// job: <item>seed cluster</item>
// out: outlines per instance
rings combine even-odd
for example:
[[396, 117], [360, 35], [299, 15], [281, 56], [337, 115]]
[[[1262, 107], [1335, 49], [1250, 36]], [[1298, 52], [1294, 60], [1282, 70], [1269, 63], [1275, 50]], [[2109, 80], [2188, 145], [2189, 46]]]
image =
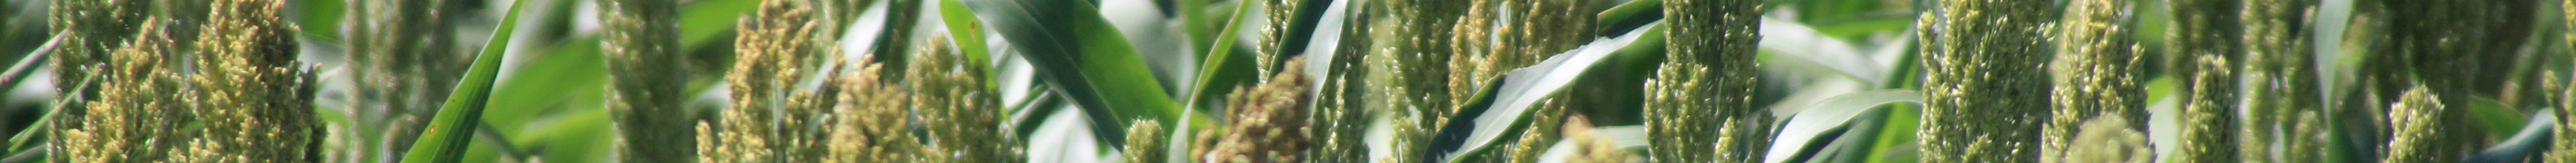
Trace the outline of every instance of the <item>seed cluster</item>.
[[2105, 114], [2097, 118], [2083, 122], [2080, 132], [2070, 139], [2070, 143], [2085, 144], [2081, 146], [2072, 146], [2066, 149], [2062, 159], [2055, 159], [2063, 162], [2084, 163], [2145, 163], [2154, 161], [2155, 153], [2147, 142], [2147, 136], [2140, 132], [2138, 128], [2132, 127], [2138, 122], [2128, 122], [2129, 118], [2121, 118], [2125, 115], [2113, 114]]
[[1303, 57], [1289, 59], [1283, 70], [1256, 87], [1240, 87], [1227, 97], [1229, 112], [1226, 118], [1231, 121], [1222, 127], [1226, 131], [1214, 137], [1202, 136], [1202, 143], [1214, 143], [1197, 145], [1202, 152], [1193, 156], [1202, 156], [1198, 162], [1250, 163], [1255, 162], [1301, 162], [1311, 157], [1304, 152], [1314, 145], [1306, 130], [1308, 126], [1305, 110], [1311, 96], [1306, 94], [1309, 80], [1302, 71]]
[[1755, 43], [1759, 41], [1758, 26], [1762, 0], [1667, 0], [1663, 6], [1668, 32], [1666, 61], [1660, 64], [1654, 77], [1645, 83], [1648, 136], [1656, 142], [1674, 142], [1652, 144], [1648, 151], [1658, 162], [1758, 162], [1763, 160], [1771, 140], [1771, 115], [1752, 106], [1749, 98], [1756, 84]]
[[[2245, 31], [2242, 40], [2247, 61], [2244, 69], [2248, 88], [2255, 90], [2246, 95], [2248, 115], [2241, 152], [2249, 162], [2274, 161], [2270, 140], [2278, 136], [2283, 143], [2298, 143], [2302, 141], [2322, 141], [2322, 139], [2309, 139], [2314, 135], [2296, 135], [2300, 133], [2281, 133], [2292, 127], [2307, 126], [2323, 126], [2328, 124], [2295, 124], [2300, 113], [2322, 111], [2321, 86], [2317, 86], [2318, 73], [2315, 69], [2315, 57], [2308, 43], [2309, 14], [2318, 2], [2309, 0], [2256, 0], [2244, 2]], [[2318, 150], [2281, 150], [2283, 156], [2312, 155]]]
[[2182, 127], [2178, 133], [2179, 139], [2173, 159], [2177, 160], [2197, 162], [2235, 162], [2239, 161], [2238, 120], [2236, 116], [2238, 98], [2235, 92], [2238, 79], [2226, 58], [2213, 55], [2195, 56], [2196, 67], [2184, 70], [2192, 74], [2186, 84], [2184, 105], [2178, 118], [2179, 123]]
[[1920, 123], [1924, 129], [1916, 134], [1922, 144], [1922, 161], [1938, 163], [1967, 162], [2036, 162], [2039, 158], [2041, 126], [2046, 120], [2050, 82], [2042, 65], [2050, 55], [2049, 48], [2042, 42], [2052, 3], [2035, 0], [1940, 0], [1932, 13], [1923, 14], [1917, 26], [1921, 31], [1924, 78], [1923, 85], [1926, 100]]
[[186, 92], [180, 90], [182, 82], [178, 74], [170, 72], [175, 63], [166, 59], [179, 55], [170, 39], [162, 30], [164, 25], [158, 20], [142, 21], [141, 34], [132, 37], [132, 41], [110, 52], [98, 74], [100, 99], [88, 102], [83, 108], [68, 111], [80, 113], [80, 117], [66, 118], [66, 125], [56, 127], [69, 129], [58, 133], [59, 152], [52, 154], [48, 160], [62, 160], [70, 162], [142, 162], [161, 161], [169, 157], [176, 144], [169, 141], [178, 139], [176, 128], [185, 122], [169, 118], [187, 115], [186, 104], [178, 97]]
[[610, 108], [622, 138], [617, 140], [622, 147], [621, 160], [627, 162], [683, 162], [696, 153], [694, 131], [689, 129], [689, 119], [694, 119], [691, 110], [682, 104], [690, 97], [685, 91], [690, 77], [686, 62], [689, 56], [679, 53], [678, 38], [669, 33], [679, 33], [677, 16], [678, 2], [673, 0], [603, 0], [597, 2], [601, 9], [599, 18], [603, 26], [601, 48], [608, 61], [607, 66], [611, 72]]
[[824, 112], [827, 105], [817, 101], [827, 101], [830, 97], [816, 98], [814, 93], [793, 91], [793, 86], [806, 75], [808, 59], [834, 53], [824, 41], [816, 38], [817, 20], [811, 15], [810, 6], [784, 0], [763, 1], [757, 10], [738, 25], [741, 34], [736, 39], [736, 61], [726, 77], [733, 108], [724, 110], [715, 119], [720, 127], [701, 122], [698, 129], [699, 162], [721, 163], [726, 162], [819, 162], [826, 148], [822, 141], [823, 132], [808, 126], [819, 124], [810, 121]]
[[2393, 136], [2386, 145], [2386, 156], [2382, 160], [2386, 162], [2405, 163], [2417, 163], [2448, 162], [2460, 160], [2460, 156], [2444, 149], [2444, 146], [2454, 145], [2446, 131], [2441, 124], [2442, 117], [2447, 114], [2439, 94], [2435, 94], [2424, 85], [2417, 85], [2402, 96], [2399, 103], [2392, 103], [2389, 114]]
[[2144, 86], [2137, 83], [2143, 68], [2138, 55], [2140, 49], [2132, 40], [2126, 28], [2120, 27], [2121, 21], [2129, 17], [2121, 10], [2127, 6], [2126, 2], [2110, 0], [2072, 0], [2059, 23], [2056, 35], [2058, 58], [2050, 64], [2055, 84], [2051, 115], [2051, 120], [2044, 131], [2043, 162], [2066, 162], [2061, 157], [2074, 157], [2068, 151], [2079, 131], [2089, 121], [2106, 121], [2101, 119], [2117, 119], [2108, 121], [2134, 123], [2126, 126], [2143, 126], [2146, 120], [2144, 106]]
[[983, 67], [968, 63], [948, 44], [945, 37], [935, 37], [919, 48], [910, 66], [907, 81], [915, 94], [911, 100], [922, 112], [925, 123], [930, 129], [930, 135], [938, 139], [938, 145], [932, 150], [936, 156], [947, 156], [944, 161], [955, 162], [1021, 162], [1023, 158], [1019, 158], [1020, 149], [1014, 145], [1018, 139], [1007, 133], [1003, 121], [1009, 113], [999, 106], [998, 93], [985, 87]]
[[190, 81], [196, 86], [196, 95], [187, 101], [195, 106], [193, 112], [205, 129], [189, 145], [184, 154], [176, 154], [174, 160], [182, 162], [305, 162], [317, 160], [319, 156], [310, 156], [307, 150], [320, 140], [319, 124], [311, 103], [314, 99], [311, 76], [296, 64], [298, 43], [291, 37], [296, 29], [281, 18], [284, 2], [272, 0], [221, 0], [211, 3], [213, 11], [196, 44], [198, 55], [194, 61], [198, 71]]

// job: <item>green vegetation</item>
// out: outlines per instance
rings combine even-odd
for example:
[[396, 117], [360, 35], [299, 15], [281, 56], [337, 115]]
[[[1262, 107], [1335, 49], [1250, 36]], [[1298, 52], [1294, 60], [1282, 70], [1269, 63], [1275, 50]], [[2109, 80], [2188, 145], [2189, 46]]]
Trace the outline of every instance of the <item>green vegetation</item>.
[[2194, 162], [2565, 162], [2576, 149], [2569, 76], [2576, 3], [2508, 0], [2072, 0], [1179, 0], [506, 0], [295, 0], [27, 0], [0, 4], [0, 55], [19, 58], [1, 73], [0, 132], [8, 132], [0, 163], [49, 162], [1443, 162]]

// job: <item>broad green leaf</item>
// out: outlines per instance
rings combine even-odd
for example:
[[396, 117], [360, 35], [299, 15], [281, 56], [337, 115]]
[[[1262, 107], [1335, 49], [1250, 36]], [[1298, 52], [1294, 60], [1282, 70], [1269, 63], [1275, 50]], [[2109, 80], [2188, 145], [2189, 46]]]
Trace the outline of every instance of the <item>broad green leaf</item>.
[[2519, 110], [2493, 99], [2482, 97], [2473, 97], [2469, 102], [2468, 118], [2485, 131], [2486, 140], [2502, 140], [2515, 135], [2519, 128], [2525, 128], [2525, 124], [2532, 118]]
[[1513, 137], [1527, 126], [1530, 109], [1547, 96], [1562, 91], [1578, 79], [1589, 76], [1587, 69], [1604, 68], [1609, 65], [1652, 64], [1648, 63], [1631, 63], [1645, 60], [1631, 59], [1613, 59], [1645, 55], [1658, 55], [1662, 53], [1632, 53], [1627, 51], [1650, 49], [1662, 49], [1662, 36], [1663, 26], [1648, 25], [1652, 28], [1639, 29], [1619, 37], [1600, 39], [1566, 53], [1557, 55], [1530, 67], [1518, 69], [1496, 80], [1493, 87], [1484, 88], [1473, 98], [1475, 102], [1462, 106], [1460, 115], [1468, 117], [1449, 117], [1466, 120], [1444, 126], [1430, 145], [1433, 154], [1447, 154], [1436, 158], [1445, 162], [1470, 162], [1494, 159], [1494, 151], [1502, 148], [1495, 145], [1503, 138]]
[[[1043, 78], [1061, 93], [1075, 102], [1095, 126], [1122, 126], [1137, 119], [1152, 119], [1175, 120], [1184, 115], [1181, 105], [1163, 91], [1160, 83], [1146, 67], [1138, 52], [1124, 40], [1117, 30], [1098, 14], [1098, 9], [1085, 1], [1039, 0], [1000, 0], [996, 1], [973, 1], [965, 4], [982, 17], [1035, 66]], [[1099, 128], [1108, 132], [1120, 133], [1121, 127]], [[1121, 140], [1123, 135], [1114, 135], [1104, 140]]]
[[1811, 158], [1828, 143], [1833, 143], [1836, 138], [1856, 124], [1855, 118], [1867, 112], [1874, 112], [1883, 105], [1898, 103], [1920, 103], [1924, 98], [1920, 92], [1909, 90], [1881, 90], [1845, 94], [1826, 99], [1810, 105], [1790, 118], [1784, 125], [1768, 151], [1766, 162], [1799, 162], [1800, 159]]
[[1759, 44], [1761, 50], [1772, 52], [1781, 56], [1803, 59], [1841, 73], [1845, 76], [1872, 84], [1885, 83], [1887, 80], [1882, 67], [1869, 57], [1865, 56], [1865, 52], [1846, 42], [1817, 32], [1817, 30], [1796, 22], [1763, 18], [1760, 29], [1761, 40]]
[[2487, 148], [2467, 158], [2466, 162], [2523, 162], [2527, 160], [2540, 160], [2542, 153], [2548, 151], [2557, 122], [2561, 119], [2554, 114], [2536, 114], [2526, 120], [2526, 124], [2521, 127], [2508, 138], [2492, 147]]
[[[972, 64], [968, 66], [992, 67], [993, 63], [985, 44], [983, 29], [979, 19], [974, 15], [972, 11], [957, 0], [938, 0], [938, 13], [956, 47], [960, 49], [961, 54]], [[987, 87], [997, 87], [998, 82], [993, 82], [993, 78], [987, 77]], [[986, 74], [996, 74], [988, 71], [998, 71], [988, 68]]]
[[405, 163], [433, 163], [460, 162], [466, 151], [467, 145], [472, 142], [473, 129], [480, 120], [500, 66], [514, 32], [519, 13], [519, 2], [513, 2], [493, 34], [459, 84], [435, 116], [403, 158]]
[[1596, 31], [1603, 33], [1620, 32], [1629, 30], [1633, 28], [1642, 27], [1647, 24], [1660, 20], [1662, 16], [1662, 0], [1633, 0], [1618, 5], [1596, 15], [1600, 25], [1603, 25], [1602, 31]]

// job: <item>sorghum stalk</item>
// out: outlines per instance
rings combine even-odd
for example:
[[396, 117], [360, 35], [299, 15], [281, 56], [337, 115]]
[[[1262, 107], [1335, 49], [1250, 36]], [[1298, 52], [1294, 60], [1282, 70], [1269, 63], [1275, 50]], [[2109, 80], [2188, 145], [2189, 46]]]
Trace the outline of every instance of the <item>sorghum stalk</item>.
[[920, 143], [912, 135], [909, 128], [912, 111], [910, 107], [909, 94], [900, 90], [901, 86], [893, 83], [885, 83], [880, 74], [883, 67], [871, 58], [863, 56], [857, 62], [856, 71], [846, 72], [842, 77], [835, 77], [828, 83], [837, 86], [838, 108], [833, 109], [832, 115], [838, 119], [832, 119], [829, 150], [830, 155], [825, 158], [826, 162], [923, 162], [918, 155], [923, 151]]
[[175, 129], [185, 121], [169, 119], [173, 117], [183, 117], [185, 112], [180, 96], [184, 93], [178, 76], [172, 67], [175, 62], [166, 59], [180, 54], [171, 47], [174, 43], [162, 31], [162, 24], [157, 20], [142, 21], [139, 36], [119, 36], [134, 38], [127, 45], [108, 52], [109, 56], [99, 72], [100, 96], [97, 100], [87, 102], [83, 109], [73, 111], [85, 116], [70, 118], [58, 128], [69, 129], [58, 132], [55, 151], [46, 159], [67, 162], [143, 162], [164, 161], [176, 143], [167, 140], [179, 138]]
[[[98, 98], [96, 90], [106, 87], [91, 87], [85, 90], [72, 90], [81, 88], [84, 77], [91, 76], [92, 71], [107, 71], [94, 66], [107, 63], [112, 50], [122, 47], [129, 42], [126, 38], [137, 35], [138, 31], [135, 27], [146, 24], [146, 14], [150, 13], [150, 6], [147, 1], [135, 0], [63, 0], [51, 2], [49, 9], [50, 13], [48, 22], [52, 29], [47, 33], [59, 33], [64, 38], [62, 44], [57, 46], [52, 61], [58, 68], [53, 69], [57, 77], [53, 80], [56, 89], [64, 94], [80, 96], [94, 100]], [[69, 123], [71, 118], [65, 118], [52, 124], [76, 127], [77, 123]], [[79, 117], [82, 113], [74, 112], [65, 117]], [[75, 102], [68, 108], [78, 108], [81, 103]]]
[[1758, 32], [1760, 10], [1763, 2], [1758, 0], [1666, 0], [1663, 5], [1669, 39], [1664, 46], [1668, 50], [1667, 59], [1645, 85], [1648, 134], [1653, 143], [1648, 151], [1656, 162], [1763, 162], [1770, 139], [1771, 115], [1751, 105], [1750, 101], [1758, 73], [1754, 60], [1756, 44], [1760, 39]]
[[1923, 161], [1937, 163], [1970, 162], [2038, 162], [2041, 126], [2046, 120], [2050, 83], [2043, 65], [2050, 55], [2050, 50], [2042, 40], [2052, 4], [2039, 0], [1940, 0], [1932, 13], [1923, 14], [1917, 25], [1926, 45], [1922, 50], [1926, 102], [1920, 123], [1924, 129], [1917, 133], [1922, 145]]
[[2080, 132], [2071, 138], [2070, 142], [2084, 144], [2079, 146], [2067, 146], [2061, 159], [2051, 159], [2065, 162], [2086, 163], [2145, 163], [2153, 161], [2155, 156], [2153, 149], [2148, 145], [2147, 136], [2132, 126], [2138, 125], [2137, 122], [2127, 121], [2132, 119], [2119, 114], [2104, 114], [2095, 118], [2084, 122]]
[[930, 129], [930, 134], [939, 142], [933, 149], [935, 156], [948, 156], [944, 162], [1023, 162], [1018, 143], [1003, 122], [1008, 114], [999, 104], [997, 91], [987, 89], [983, 84], [984, 68], [962, 60], [960, 54], [950, 47], [945, 37], [934, 36], [930, 41], [924, 43], [915, 54], [906, 79], [915, 94], [913, 101], [923, 112], [922, 117]]
[[188, 145], [189, 150], [174, 154], [176, 162], [314, 162], [321, 158], [309, 153], [317, 142], [320, 127], [312, 106], [314, 98], [310, 75], [297, 62], [299, 46], [293, 36], [297, 27], [282, 19], [284, 1], [270, 0], [218, 0], [211, 4], [213, 12], [195, 43], [198, 50], [195, 65], [198, 71], [192, 83], [197, 90], [195, 98], [186, 100], [194, 106], [193, 113], [205, 129]]
[[2461, 156], [2454, 151], [2444, 150], [2452, 141], [2451, 135], [2443, 132], [2452, 132], [2441, 124], [2443, 115], [2449, 114], [2439, 96], [2444, 96], [2436, 94], [2425, 85], [2418, 84], [2405, 92], [2398, 103], [2393, 103], [2389, 114], [2393, 136], [2386, 145], [2387, 152], [2383, 162], [2398, 163], [2426, 163], [2459, 161]]
[[[2243, 20], [2246, 21], [2242, 41], [2247, 61], [2245, 68], [2248, 87], [2254, 90], [2245, 97], [2249, 105], [2241, 152], [2248, 162], [2286, 161], [2272, 159], [2271, 141], [2277, 134], [2286, 142], [2307, 140], [2290, 140], [2304, 137], [2293, 133], [2283, 133], [2283, 128], [2298, 124], [2283, 124], [2296, 119], [2296, 113], [2321, 110], [2320, 87], [2314, 79], [2320, 78], [2314, 69], [2315, 63], [2307, 35], [2308, 13], [2312, 11], [2317, 2], [2313, 0], [2253, 0], [2244, 2]], [[2284, 156], [2318, 152], [2323, 150], [2282, 150]]]
[[1168, 162], [1166, 152], [1165, 142], [1169, 140], [1164, 129], [1159, 122], [1147, 120], [1138, 120], [1130, 125], [1126, 133], [1125, 147], [1122, 149], [1126, 161], [1133, 163], [1159, 163]]
[[2127, 16], [2122, 10], [2128, 3], [2114, 0], [2072, 0], [2059, 25], [2056, 35], [2058, 58], [2051, 65], [2054, 84], [2051, 118], [2044, 132], [2042, 162], [2066, 162], [2067, 153], [2079, 131], [2088, 120], [2132, 123], [2124, 126], [2144, 126], [2146, 112], [2143, 108], [2145, 91], [2143, 86], [2137, 83], [2142, 67], [2139, 60], [2138, 47], [2131, 39], [2127, 30], [2119, 25]]
[[828, 94], [818, 97], [814, 93], [794, 91], [794, 85], [808, 73], [809, 58], [836, 53], [826, 40], [817, 35], [818, 19], [812, 16], [811, 7], [792, 0], [769, 0], [761, 3], [760, 7], [738, 24], [740, 36], [735, 38], [737, 59], [726, 77], [733, 108], [723, 110], [714, 120], [721, 128], [701, 121], [698, 127], [699, 162], [719, 163], [730, 162], [818, 162], [826, 152], [823, 131], [814, 131], [819, 124], [806, 121], [822, 114], [827, 106], [823, 101], [836, 98]]
[[2235, 93], [2238, 79], [2226, 58], [2214, 55], [2199, 55], [2193, 57], [2196, 66], [2182, 70], [2191, 74], [2189, 80], [2184, 82], [2187, 87], [2183, 94], [2187, 96], [2184, 100], [2185, 105], [2178, 117], [2179, 125], [2183, 126], [2177, 134], [2180, 138], [2173, 159], [2186, 162], [2239, 162], [2239, 140], [2236, 112], [2238, 99]]
[[1198, 162], [1226, 162], [1239, 163], [1262, 162], [1302, 162], [1311, 156], [1304, 152], [1314, 144], [1306, 131], [1306, 113], [1301, 110], [1307, 108], [1310, 96], [1306, 94], [1309, 80], [1302, 71], [1303, 57], [1289, 58], [1281, 72], [1256, 87], [1240, 87], [1227, 97], [1228, 119], [1227, 132], [1217, 137], [1213, 146], [1199, 146], [1207, 151]]
[[611, 72], [610, 107], [622, 139], [615, 140], [621, 147], [621, 160], [625, 162], [684, 162], [697, 153], [692, 138], [695, 134], [688, 126], [695, 118], [684, 104], [691, 96], [684, 91], [690, 78], [687, 71], [686, 55], [678, 53], [678, 38], [669, 34], [678, 32], [676, 14], [678, 2], [671, 0], [604, 0], [596, 2], [601, 9], [599, 17], [603, 27], [601, 48], [608, 60], [607, 65]]

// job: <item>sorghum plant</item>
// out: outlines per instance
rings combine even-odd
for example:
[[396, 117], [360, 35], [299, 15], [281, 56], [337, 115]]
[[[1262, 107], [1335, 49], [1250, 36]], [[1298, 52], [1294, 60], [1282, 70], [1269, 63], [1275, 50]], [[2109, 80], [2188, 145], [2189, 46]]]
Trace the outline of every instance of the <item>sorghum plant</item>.
[[2329, 138], [2328, 129], [2332, 127], [2322, 115], [2325, 114], [2317, 110], [2304, 110], [2295, 114], [2284, 127], [2288, 132], [2284, 134], [2284, 138], [2282, 142], [2284, 151], [2290, 151], [2281, 153], [2281, 162], [2328, 162], [2330, 156], [2324, 151], [2315, 151], [2310, 149], [2329, 149], [2328, 143], [2332, 143]]
[[393, 156], [378, 156], [368, 151], [402, 153], [412, 148], [410, 143], [381, 143], [386, 142], [415, 142], [443, 103], [470, 64], [470, 55], [462, 51], [454, 29], [463, 16], [457, 13], [469, 13], [457, 0], [348, 0], [346, 31], [339, 38], [347, 48], [344, 77], [356, 86], [347, 90], [350, 97], [338, 107], [351, 108], [357, 120], [347, 131], [377, 130], [388, 131], [380, 133], [334, 132], [332, 136], [342, 143], [373, 150], [355, 150], [333, 154], [333, 160], [391, 160]]
[[829, 155], [826, 162], [921, 162], [919, 155], [923, 152], [921, 145], [910, 132], [911, 106], [909, 94], [900, 90], [900, 85], [888, 83], [879, 75], [883, 67], [871, 58], [863, 56], [857, 62], [856, 71], [848, 72], [841, 77], [833, 77], [829, 84], [837, 85], [838, 108], [833, 109], [831, 124]]
[[2443, 132], [2455, 132], [2444, 128], [2441, 123], [2443, 115], [2449, 115], [2439, 96], [2445, 96], [2436, 94], [2426, 86], [2420, 84], [2409, 90], [2400, 98], [2400, 102], [2391, 104], [2389, 115], [2392, 137], [2383, 149], [2388, 150], [2382, 162], [2399, 163], [2426, 163], [2459, 161], [2461, 156], [2455, 152], [2444, 150], [2454, 138]]
[[1916, 133], [1922, 145], [1922, 161], [1938, 163], [1967, 162], [2038, 162], [2041, 126], [2046, 120], [2050, 83], [2043, 65], [2051, 52], [2042, 40], [2051, 3], [2034, 0], [1940, 0], [1932, 13], [1921, 14], [1918, 24], [1924, 45], [1920, 54], [1923, 58], [1925, 105], [1921, 117], [1922, 131]]
[[811, 6], [788, 0], [764, 0], [757, 10], [738, 24], [740, 36], [735, 38], [737, 58], [727, 77], [733, 108], [724, 110], [715, 118], [721, 129], [701, 121], [698, 127], [699, 162], [721, 163], [726, 162], [816, 162], [825, 151], [820, 147], [816, 129], [805, 125], [815, 125], [805, 121], [825, 110], [818, 106], [813, 94], [795, 91], [793, 86], [807, 73], [808, 59], [836, 52], [826, 44], [831, 41], [817, 38], [818, 19], [812, 16]]
[[1193, 157], [1200, 157], [1197, 162], [1251, 163], [1256, 162], [1302, 162], [1310, 157], [1305, 151], [1314, 145], [1306, 130], [1306, 114], [1302, 110], [1308, 107], [1310, 96], [1306, 94], [1309, 80], [1302, 71], [1302, 57], [1289, 59], [1281, 70], [1262, 84], [1252, 87], [1240, 87], [1227, 97], [1228, 123], [1223, 126], [1226, 132], [1214, 137], [1202, 136], [1203, 140], [1212, 137], [1214, 144], [1201, 145], [1194, 149], [1206, 152], [1194, 152]]
[[608, 60], [607, 65], [611, 71], [610, 108], [622, 137], [616, 141], [621, 145], [621, 160], [628, 162], [684, 162], [696, 152], [693, 132], [689, 127], [693, 112], [683, 104], [691, 97], [685, 90], [689, 80], [686, 55], [679, 53], [679, 39], [669, 33], [678, 33], [677, 18], [678, 2], [671, 0], [603, 0], [599, 2], [602, 39], [601, 48]]
[[2228, 60], [2223, 57], [2214, 55], [2200, 55], [2193, 57], [2196, 66], [2182, 70], [2191, 74], [2184, 85], [2184, 105], [2178, 118], [2178, 124], [2181, 128], [2177, 135], [2179, 139], [2173, 160], [2189, 162], [2239, 162], [2239, 148], [2238, 121], [2235, 115], [2238, 108], [2236, 91], [2238, 79]]
[[1648, 135], [1655, 143], [1649, 147], [1650, 159], [1660, 162], [1758, 162], [1763, 160], [1771, 140], [1772, 115], [1753, 106], [1750, 101], [1758, 73], [1754, 59], [1757, 42], [1761, 39], [1758, 33], [1761, 0], [1669, 0], [1664, 2], [1668, 41], [1662, 46], [1669, 51], [1653, 78], [1645, 82]]
[[[83, 83], [83, 77], [90, 76], [92, 71], [106, 71], [95, 66], [108, 62], [111, 51], [130, 43], [125, 38], [135, 36], [139, 31], [135, 27], [144, 25], [150, 5], [140, 0], [65, 0], [52, 1], [48, 9], [51, 13], [48, 18], [52, 28], [50, 33], [57, 33], [64, 37], [63, 44], [55, 49], [56, 57], [52, 58], [53, 65], [63, 65], [54, 69], [56, 76], [62, 76], [54, 79], [53, 83]], [[87, 97], [97, 99], [95, 90], [104, 87], [93, 87], [87, 90], [73, 90], [80, 88], [84, 84], [55, 84], [56, 89], [64, 94]], [[68, 123], [69, 118], [52, 123], [71, 127], [79, 123]], [[79, 117], [81, 113], [74, 112], [68, 117]], [[75, 102], [70, 108], [79, 108]]]
[[2103, 114], [2096, 118], [2083, 122], [2080, 132], [2070, 138], [2069, 143], [2087, 144], [2079, 146], [2069, 146], [2065, 148], [2062, 156], [2051, 156], [2064, 158], [2049, 159], [2065, 162], [2088, 163], [2145, 163], [2153, 161], [2155, 156], [2154, 152], [2147, 142], [2148, 137], [2132, 126], [2139, 122], [2129, 122], [2131, 119], [2119, 114]]
[[[2319, 95], [2322, 87], [2317, 85], [2318, 73], [2312, 68], [2316, 65], [2308, 41], [2308, 15], [2317, 2], [2312, 0], [2255, 0], [2243, 2], [2244, 35], [2240, 42], [2244, 43], [2246, 87], [2254, 90], [2246, 94], [2248, 116], [2244, 117], [2246, 121], [2240, 151], [2247, 162], [2286, 161], [2272, 159], [2271, 140], [2277, 135], [2284, 138], [2283, 142], [2306, 140], [2290, 140], [2303, 137], [2292, 133], [2281, 133], [2287, 125], [2326, 125], [2322, 124], [2284, 124], [2298, 118], [2296, 113], [2322, 110]], [[2282, 150], [2293, 153], [2313, 153], [2320, 150]]]
[[185, 121], [170, 119], [187, 113], [179, 96], [183, 94], [180, 75], [172, 72], [175, 61], [166, 60], [179, 54], [168, 36], [162, 32], [162, 23], [155, 19], [140, 22], [140, 33], [135, 36], [118, 36], [134, 38], [124, 46], [108, 52], [98, 78], [100, 98], [73, 112], [82, 113], [80, 117], [69, 118], [56, 137], [57, 150], [46, 159], [68, 162], [141, 162], [164, 161], [176, 146], [178, 130], [174, 130]]
[[[1589, 1], [1571, 0], [1479, 0], [1472, 3], [1463, 17], [1456, 21], [1452, 34], [1452, 45], [1448, 79], [1449, 97], [1472, 97], [1483, 88], [1489, 86], [1489, 80], [1500, 77], [1511, 70], [1536, 64], [1543, 59], [1575, 48], [1590, 40], [1595, 17], [1588, 10]], [[1450, 106], [1458, 106], [1471, 101], [1471, 98], [1453, 98]], [[1448, 117], [1458, 110], [1450, 110], [1431, 114], [1435, 117]], [[1445, 121], [1433, 126], [1445, 126]]]
[[1142, 163], [1151, 163], [1168, 162], [1167, 157], [1165, 143], [1169, 140], [1165, 130], [1159, 122], [1140, 120], [1130, 124], [1126, 133], [1125, 147], [1122, 149], [1124, 158], [1127, 162]]
[[282, 18], [285, 2], [274, 0], [219, 0], [212, 3], [212, 13], [195, 42], [198, 52], [194, 60], [198, 72], [190, 80], [196, 89], [188, 101], [196, 118], [204, 128], [193, 141], [187, 142], [190, 149], [173, 155], [175, 162], [314, 162], [322, 158], [310, 154], [318, 142], [321, 124], [315, 114], [312, 102], [314, 98], [311, 77], [298, 62], [297, 42], [292, 37], [298, 29]]
[[[2070, 2], [2057, 28], [2056, 38], [2058, 58], [2051, 63], [2054, 85], [2051, 116], [2043, 135], [2042, 162], [2066, 162], [2072, 160], [2061, 160], [2066, 154], [2082, 126], [2090, 120], [2137, 123], [2125, 126], [2144, 126], [2146, 112], [2143, 106], [2145, 87], [2137, 83], [2143, 66], [2139, 63], [2138, 46], [2132, 40], [2127, 30], [2119, 25], [2127, 17], [2122, 10], [2127, 2], [2111, 0], [2079, 0]], [[2122, 117], [2112, 117], [2108, 115], [2122, 115]]]
[[917, 51], [906, 80], [915, 93], [913, 101], [922, 111], [925, 124], [929, 125], [930, 133], [939, 143], [932, 149], [934, 156], [946, 156], [946, 162], [1021, 162], [1020, 149], [1003, 121], [1009, 113], [999, 106], [998, 91], [988, 90], [984, 83], [983, 67], [963, 61], [959, 53], [952, 49], [944, 37], [934, 37]]
[[[2542, 85], [2548, 98], [2548, 103], [2557, 108], [2553, 113], [2561, 117], [2558, 122], [2558, 126], [2553, 129], [2556, 135], [2576, 135], [2576, 118], [2566, 118], [2576, 115], [2576, 110], [2570, 107], [2576, 107], [2576, 88], [2571, 88], [2576, 86], [2567, 79], [2560, 78], [2556, 72], [2543, 72], [2545, 76], [2541, 78], [2545, 81]], [[2576, 162], [2576, 136], [2569, 137], [2555, 137], [2552, 142], [2552, 146], [2545, 155], [2545, 162]], [[2576, 17], [2576, 11], [2570, 11], [2570, 17]], [[2570, 38], [2576, 38], [2576, 34], [2570, 34]], [[2567, 3], [2571, 5], [2576, 5], [2576, 3]]]

